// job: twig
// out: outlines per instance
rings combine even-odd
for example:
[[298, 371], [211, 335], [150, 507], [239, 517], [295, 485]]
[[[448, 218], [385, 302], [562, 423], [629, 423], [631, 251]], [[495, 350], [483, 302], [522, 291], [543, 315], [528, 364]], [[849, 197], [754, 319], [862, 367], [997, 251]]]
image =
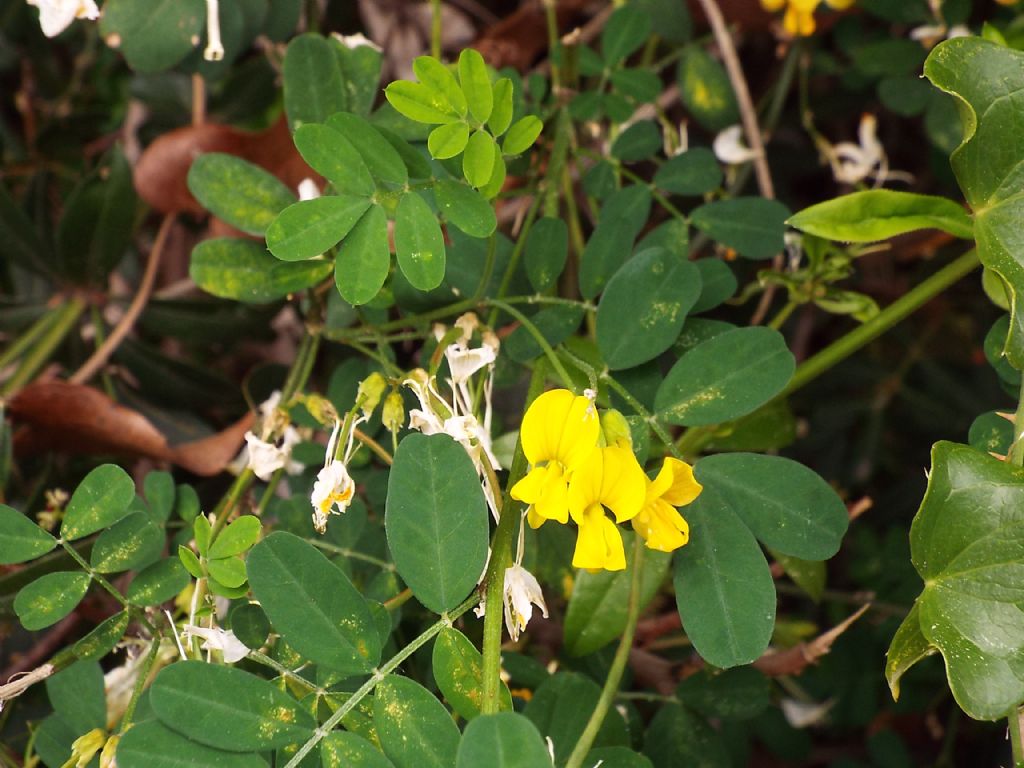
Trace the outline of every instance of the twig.
[[164, 218], [150, 252], [148, 262], [137, 292], [124, 315], [105, 341], [69, 379], [70, 383], [83, 384], [95, 375], [106, 363], [132, 328], [147, 303], [153, 288], [163, 250], [175, 219], [175, 213], [167, 213]]
[[753, 662], [753, 666], [768, 676], [799, 675], [810, 665], [829, 653], [834, 642], [858, 619], [871, 607], [870, 603], [863, 606], [841, 623], [807, 643], [802, 643], [782, 651], [766, 654]]

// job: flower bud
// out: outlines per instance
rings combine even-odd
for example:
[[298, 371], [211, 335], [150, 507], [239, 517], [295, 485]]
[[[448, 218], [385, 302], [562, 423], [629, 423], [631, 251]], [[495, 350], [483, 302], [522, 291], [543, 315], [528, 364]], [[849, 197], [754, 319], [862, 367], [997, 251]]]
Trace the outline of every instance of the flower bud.
[[102, 728], [95, 728], [73, 741], [71, 760], [77, 761], [72, 764], [69, 759], [67, 764], [73, 765], [77, 768], [85, 768], [96, 754], [104, 745], [107, 739], [107, 733]]
[[378, 372], [374, 372], [360, 383], [356, 400], [357, 405], [361, 408], [364, 416], [369, 417], [377, 407], [387, 386], [387, 382], [383, 375]]
[[324, 425], [333, 425], [338, 419], [337, 411], [332, 403], [322, 396], [315, 394], [311, 394], [304, 397], [303, 403], [311, 415], [320, 423]]
[[117, 768], [116, 757], [116, 750], [120, 739], [120, 735], [114, 735], [109, 738], [104, 746], [100, 756], [100, 768]]
[[616, 446], [632, 451], [632, 441], [631, 432], [628, 422], [621, 412], [615, 409], [608, 409], [601, 414], [600, 421], [604, 439], [607, 446]]
[[404, 402], [402, 396], [397, 390], [393, 390], [386, 398], [382, 409], [382, 422], [385, 428], [394, 434], [401, 427], [405, 419]]

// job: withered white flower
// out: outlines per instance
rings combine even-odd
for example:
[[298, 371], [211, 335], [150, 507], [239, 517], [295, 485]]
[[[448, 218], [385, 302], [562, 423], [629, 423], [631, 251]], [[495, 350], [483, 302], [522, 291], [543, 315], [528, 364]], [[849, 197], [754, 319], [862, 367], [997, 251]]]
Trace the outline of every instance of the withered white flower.
[[40, 25], [45, 36], [50, 37], [55, 37], [65, 30], [77, 18], [82, 18], [94, 20], [99, 18], [100, 12], [94, 0], [27, 0], [29, 4], [39, 8], [40, 18]]
[[203, 56], [206, 61], [219, 61], [223, 59], [225, 51], [222, 42], [221, 35], [219, 9], [219, 0], [206, 0], [207, 10], [207, 45], [204, 51]]
[[314, 484], [311, 496], [311, 503], [313, 507], [313, 522], [317, 532], [325, 533], [329, 514], [343, 514], [351, 504], [355, 491], [355, 484], [342, 461], [334, 459], [321, 469]]
[[300, 201], [305, 201], [315, 199], [321, 197], [321, 191], [315, 180], [311, 178], [305, 178], [298, 184], [298, 194]]
[[284, 467], [289, 474], [297, 474], [302, 471], [302, 465], [291, 460], [291, 454], [293, 446], [302, 440], [299, 434], [293, 427], [287, 426], [280, 439], [274, 442], [259, 437], [250, 431], [245, 433], [247, 456], [247, 465], [257, 477], [264, 481], [269, 481], [274, 472]]
[[912, 181], [914, 177], [904, 172], [890, 170], [886, 153], [883, 146], [877, 137], [877, 120], [874, 115], [865, 113], [861, 119], [858, 130], [858, 145], [851, 142], [842, 142], [828, 148], [826, 153], [836, 181], [853, 185], [873, 178], [876, 187], [891, 179], [905, 181]]
[[221, 652], [225, 663], [231, 664], [241, 660], [249, 654], [250, 649], [239, 640], [231, 630], [225, 630], [214, 627], [208, 628], [189, 624], [182, 626], [182, 636], [203, 638], [204, 642], [201, 647], [205, 650], [216, 650]]
[[736, 165], [751, 161], [759, 156], [758, 152], [747, 146], [743, 139], [743, 127], [737, 124], [726, 128], [719, 133], [713, 141], [712, 148], [715, 155], [720, 162], [730, 165]]
[[534, 576], [519, 564], [515, 563], [504, 572], [504, 618], [511, 640], [516, 641], [532, 617], [534, 604], [540, 609], [544, 618], [548, 618], [548, 613], [540, 585]]
[[376, 44], [360, 33], [347, 36], [337, 33], [333, 33], [332, 37], [339, 42], [346, 48], [353, 49], [360, 47], [369, 47], [379, 52], [383, 50]]

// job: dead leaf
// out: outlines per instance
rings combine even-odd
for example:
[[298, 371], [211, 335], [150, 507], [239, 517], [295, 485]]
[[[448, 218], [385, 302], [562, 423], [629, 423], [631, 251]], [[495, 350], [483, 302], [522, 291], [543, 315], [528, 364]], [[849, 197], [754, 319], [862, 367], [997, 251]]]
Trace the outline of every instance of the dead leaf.
[[170, 462], [198, 475], [209, 476], [219, 473], [239, 453], [244, 434], [254, 422], [254, 414], [248, 413], [223, 431], [193, 442], [170, 445], [164, 435], [139, 412], [116, 403], [105, 394], [90, 387], [52, 379], [38, 380], [21, 390], [9, 403], [9, 414], [18, 427], [14, 437], [14, 450], [19, 455], [34, 455], [48, 451], [75, 454], [109, 453], [132, 457], [144, 456], [151, 459]]

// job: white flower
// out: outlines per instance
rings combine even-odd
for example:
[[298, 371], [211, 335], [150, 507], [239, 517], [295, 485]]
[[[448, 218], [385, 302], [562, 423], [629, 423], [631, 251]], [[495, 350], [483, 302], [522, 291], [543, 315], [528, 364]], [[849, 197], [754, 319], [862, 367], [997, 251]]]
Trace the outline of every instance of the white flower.
[[297, 474], [302, 471], [302, 465], [291, 460], [291, 454], [293, 446], [302, 440], [299, 434], [293, 427], [289, 426], [284, 429], [281, 439], [275, 442], [260, 438], [251, 431], [245, 433], [247, 456], [247, 466], [263, 481], [269, 481], [274, 472], [284, 467], [289, 474]]
[[478, 348], [469, 348], [460, 343], [450, 344], [445, 351], [445, 356], [449, 366], [453, 384], [458, 385], [464, 383], [473, 375], [484, 368], [494, 363], [496, 359], [496, 350], [489, 346], [482, 346]]
[[780, 702], [783, 713], [787, 721], [793, 728], [802, 729], [823, 724], [829, 712], [835, 704], [835, 699], [830, 699], [820, 703], [800, 701], [792, 698], [785, 698]]
[[748, 147], [743, 140], [743, 130], [741, 125], [733, 125], [723, 130], [715, 137], [712, 147], [715, 156], [723, 163], [731, 165], [741, 164], [752, 160], [759, 156], [758, 152]]
[[345, 36], [338, 33], [333, 33], [332, 37], [339, 42], [346, 48], [353, 49], [364, 46], [369, 47], [379, 52], [383, 51], [380, 47], [360, 33], [348, 36]]
[[225, 53], [221, 38], [220, 20], [219, 11], [219, 0], [206, 0], [207, 10], [207, 45], [204, 51], [203, 56], [206, 61], [219, 61], [223, 59]]
[[205, 650], [219, 650], [223, 655], [224, 662], [229, 664], [234, 663], [246, 657], [251, 650], [239, 640], [232, 631], [218, 628], [206, 628], [186, 623], [183, 627], [183, 635], [205, 639], [201, 647]]
[[504, 619], [511, 639], [515, 642], [532, 617], [534, 604], [540, 609], [545, 619], [549, 616], [540, 586], [535, 577], [517, 563], [506, 569], [504, 577]]
[[321, 192], [319, 187], [315, 180], [311, 178], [305, 178], [298, 184], [298, 193], [300, 201], [305, 201], [315, 199], [321, 197]]
[[40, 12], [40, 25], [45, 36], [54, 37], [64, 31], [72, 22], [76, 18], [84, 18], [94, 20], [99, 18], [100, 12], [94, 0], [28, 0], [29, 4], [38, 7]]
[[[333, 513], [344, 514], [354, 497], [355, 485], [343, 462], [335, 459], [328, 462], [319, 472], [313, 488], [310, 500], [313, 507], [313, 520], [316, 530], [321, 533], [325, 533], [328, 516]], [[336, 506], [337, 512], [333, 511]]]

